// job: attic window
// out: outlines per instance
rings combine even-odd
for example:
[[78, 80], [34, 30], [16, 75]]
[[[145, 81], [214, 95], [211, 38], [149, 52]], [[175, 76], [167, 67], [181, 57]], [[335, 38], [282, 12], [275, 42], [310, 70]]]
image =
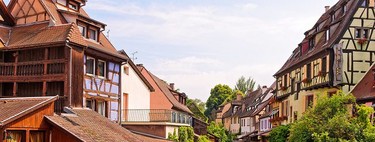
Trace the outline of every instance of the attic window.
[[71, 1], [68, 3], [68, 7], [73, 10], [77, 10], [76, 11], [79, 9], [79, 5], [76, 3]]
[[79, 30], [82, 36], [86, 37], [86, 27], [82, 25], [78, 25]]
[[315, 37], [311, 37], [309, 40], [309, 50], [311, 50], [315, 45]]
[[89, 29], [89, 38], [93, 40], [97, 41], [97, 30], [93, 29]]
[[327, 43], [330, 38], [330, 30], [328, 30], [330, 29], [326, 30], [326, 41]]
[[332, 24], [335, 20], [335, 14], [333, 12], [331, 15], [331, 22]]
[[342, 9], [342, 13], [345, 14], [347, 11], [347, 5], [345, 5], [347, 4], [343, 5]]
[[360, 5], [363, 7], [367, 7], [369, 2], [368, 0], [364, 0], [362, 4]]

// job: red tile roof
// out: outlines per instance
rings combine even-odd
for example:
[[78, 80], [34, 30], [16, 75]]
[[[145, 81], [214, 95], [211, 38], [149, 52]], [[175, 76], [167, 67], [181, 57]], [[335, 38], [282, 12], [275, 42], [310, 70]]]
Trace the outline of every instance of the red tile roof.
[[363, 77], [357, 84], [353, 89], [351, 92], [358, 100], [360, 100], [375, 99], [375, 78], [374, 74], [375, 68], [375, 64], [373, 64], [369, 69], [367, 72]]
[[31, 97], [27, 98], [0, 98], [0, 127], [9, 123], [14, 120], [26, 115], [31, 112], [36, 110], [46, 105], [51, 103], [57, 99], [57, 97]]
[[192, 113], [188, 107], [177, 101], [177, 100], [173, 95], [172, 91], [170, 90], [170, 86], [164, 81], [160, 79], [151, 73], [149, 71], [149, 73], [155, 82], [159, 87], [168, 99], [172, 104], [174, 108], [187, 113], [192, 114]]
[[[306, 32], [306, 36], [300, 44], [301, 46], [295, 49], [290, 57], [281, 68], [275, 74], [275, 76], [282, 74], [288, 70], [292, 70], [298, 67], [298, 65], [310, 60], [315, 56], [319, 56], [318, 54], [323, 52], [325, 50], [330, 48], [334, 45], [338, 43], [340, 38], [344, 33], [346, 29], [349, 25], [352, 17], [355, 13], [357, 8], [362, 1], [358, 0], [354, 1], [341, 0], [337, 3], [329, 10], [322, 15], [317, 22], [314, 27]], [[326, 32], [324, 31], [331, 27], [330, 31], [331, 35], [328, 42], [325, 41], [325, 36], [323, 36], [315, 42], [314, 48], [306, 53], [302, 53], [303, 48], [308, 45], [309, 39], [322, 32]], [[340, 16], [336, 16], [336, 21], [331, 22], [330, 18], [333, 11], [337, 11], [347, 2], [346, 6], [348, 10], [344, 15], [341, 11], [339, 15]], [[315, 27], [319, 25], [319, 31], [315, 31]]]
[[77, 138], [83, 141], [90, 142], [105, 142], [112, 141], [131, 142], [135, 142], [166, 141], [164, 140], [150, 138], [143, 136], [137, 135], [129, 131], [118, 124], [112, 122], [108, 119], [102, 116], [96, 112], [89, 109], [68, 109], [72, 112], [68, 114], [63, 114], [59, 116], [58, 115], [52, 116], [45, 116], [49, 122], [56, 126], [61, 128], [67, 132], [71, 134]]

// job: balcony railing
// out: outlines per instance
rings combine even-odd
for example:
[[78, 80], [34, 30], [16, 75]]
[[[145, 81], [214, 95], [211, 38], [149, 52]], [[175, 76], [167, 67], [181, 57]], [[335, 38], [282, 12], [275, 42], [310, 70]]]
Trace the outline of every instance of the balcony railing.
[[62, 59], [57, 60], [34, 61], [27, 62], [13, 63], [0, 63], [0, 76], [12, 76], [16, 75], [21, 76], [30, 76], [48, 74], [63, 74], [65, 70], [65, 61]]
[[164, 109], [125, 109], [127, 110], [122, 110], [122, 121], [125, 122], [163, 122], [178, 123], [187, 124], [191, 125], [192, 121], [192, 117], [189, 115], [185, 113], [177, 111]]

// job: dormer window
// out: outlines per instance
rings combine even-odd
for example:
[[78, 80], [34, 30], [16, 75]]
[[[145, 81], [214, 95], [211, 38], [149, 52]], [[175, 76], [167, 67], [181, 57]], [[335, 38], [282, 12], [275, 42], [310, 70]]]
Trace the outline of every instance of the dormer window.
[[78, 5], [70, 3], [68, 4], [70, 5], [68, 5], [70, 9], [77, 10], [78, 10]]
[[332, 24], [335, 20], [335, 14], [333, 12], [331, 15], [331, 22]]
[[97, 30], [93, 29], [89, 29], [89, 39], [91, 39], [97, 41]]
[[313, 49], [313, 48], [315, 45], [315, 37], [311, 37], [309, 40], [309, 50]]
[[345, 5], [347, 4], [343, 5], [342, 9], [342, 13], [345, 14], [347, 11], [347, 5]]
[[326, 41], [327, 43], [330, 38], [330, 30], [328, 30], [330, 29], [326, 30]]
[[86, 27], [82, 25], [78, 25], [79, 30], [82, 36], [86, 37]]

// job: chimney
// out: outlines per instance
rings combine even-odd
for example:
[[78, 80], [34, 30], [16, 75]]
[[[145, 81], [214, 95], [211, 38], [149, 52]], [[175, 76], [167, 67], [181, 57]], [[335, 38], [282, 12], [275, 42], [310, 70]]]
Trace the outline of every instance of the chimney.
[[325, 6], [325, 12], [327, 12], [330, 8], [330, 6]]
[[170, 83], [169, 85], [172, 90], [175, 90], [174, 87], [175, 84], [174, 83]]
[[236, 97], [237, 102], [238, 101], [242, 100], [242, 96], [239, 92]]

